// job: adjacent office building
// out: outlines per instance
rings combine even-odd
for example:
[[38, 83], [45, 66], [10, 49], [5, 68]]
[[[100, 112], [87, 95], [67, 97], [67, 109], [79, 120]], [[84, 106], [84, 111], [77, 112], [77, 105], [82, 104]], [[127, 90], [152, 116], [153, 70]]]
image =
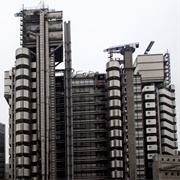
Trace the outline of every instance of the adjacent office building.
[[[159, 154], [175, 155], [177, 148], [176, 120], [175, 103], [175, 88], [170, 82], [170, 57], [169, 53], [161, 54], [147, 54], [139, 55], [133, 64], [133, 56], [136, 46], [132, 45], [126, 45], [105, 49], [111, 54], [110, 59], [106, 65], [106, 73], [75, 73], [72, 66], [71, 57], [71, 48], [70, 23], [65, 23], [63, 28], [62, 12], [47, 9], [43, 7], [42, 9], [24, 9], [16, 15], [21, 17], [21, 43], [22, 47], [16, 50], [16, 65], [9, 71], [5, 71], [5, 97], [9, 105], [9, 147], [10, 179], [62, 179], [66, 180], [79, 179], [131, 179], [152, 179], [152, 166], [154, 153]], [[65, 59], [65, 66], [62, 70], [57, 67]], [[120, 54], [121, 59], [111, 57], [113, 53]]]
[[5, 177], [5, 125], [1, 123], [0, 124], [0, 179], [4, 179]]
[[153, 158], [153, 180], [179, 180], [180, 178], [180, 156], [165, 155], [159, 154], [155, 154]]
[[175, 98], [175, 89], [174, 85], [170, 84], [171, 79], [170, 68], [170, 55], [168, 52], [164, 54], [155, 54], [151, 55], [151, 54], [142, 55], [138, 56], [135, 62], [135, 69], [134, 73], [137, 73], [141, 75], [142, 87], [142, 98], [144, 113], [143, 112], [144, 130], [145, 152], [146, 155], [145, 158], [146, 179], [152, 179], [152, 160], [155, 153], [173, 155], [177, 155], [177, 136], [176, 121]]

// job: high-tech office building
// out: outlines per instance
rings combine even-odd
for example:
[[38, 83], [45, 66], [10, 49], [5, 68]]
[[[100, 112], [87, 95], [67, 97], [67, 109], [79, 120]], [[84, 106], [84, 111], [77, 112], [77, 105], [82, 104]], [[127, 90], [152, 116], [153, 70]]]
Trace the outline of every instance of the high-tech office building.
[[71, 118], [73, 118], [73, 131], [67, 133], [67, 129], [68, 127], [64, 120], [64, 115], [68, 110], [65, 113], [64, 105], [64, 85], [65, 85], [63, 76], [57, 76], [56, 79], [57, 84], [56, 86], [57, 106], [56, 104], [57, 111], [56, 128], [57, 132], [56, 136], [57, 142], [57, 178], [62, 179], [66, 179], [67, 177], [65, 168], [68, 168], [66, 162], [67, 141], [68, 136], [73, 137], [73, 161], [71, 165], [74, 169], [73, 174], [74, 179], [81, 179], [85, 178], [98, 179], [109, 179], [108, 149], [107, 134], [106, 109], [105, 104], [106, 106], [105, 79], [105, 74], [99, 74], [91, 73], [86, 75], [85, 73], [83, 74], [77, 74], [72, 77], [72, 101], [71, 105], [72, 111]]
[[56, 148], [55, 109], [55, 66], [62, 61], [63, 54], [62, 11], [55, 11], [44, 7], [41, 9], [25, 9], [14, 15], [20, 17], [21, 42], [22, 47], [18, 48], [15, 55], [16, 59], [15, 66], [12, 70], [5, 72], [5, 97], [9, 105], [9, 152], [10, 174], [10, 179], [43, 179], [41, 180], [50, 179], [56, 179]]
[[[41, 9], [24, 9], [15, 15], [21, 17], [21, 43], [22, 47], [16, 50], [16, 63], [12, 70], [5, 72], [5, 97], [9, 105], [9, 149], [10, 179], [32, 179], [53, 180], [58, 179], [71, 180], [75, 179], [108, 180], [106, 179], [137, 180], [152, 179], [152, 166], [154, 154], [162, 154], [175, 155], [177, 148], [176, 120], [175, 103], [175, 90], [174, 86], [170, 84], [170, 57], [169, 53], [161, 54], [147, 54], [139, 55], [133, 64], [133, 53], [138, 46], [137, 44], [118, 46], [104, 50], [110, 54], [110, 59], [104, 67], [107, 73], [76, 73], [73, 69], [71, 59], [71, 48], [70, 23], [63, 23], [62, 18], [62, 12], [43, 8]], [[58, 65], [65, 59], [65, 67], [60, 70]], [[114, 53], [116, 53], [116, 58], [112, 58]], [[117, 58], [118, 53], [121, 57]]]
[[0, 179], [4, 179], [5, 177], [5, 124], [0, 123]]
[[176, 120], [175, 97], [175, 89], [174, 85], [170, 84], [171, 80], [170, 65], [170, 55], [168, 52], [164, 54], [142, 55], [138, 56], [135, 62], [135, 69], [134, 73], [137, 73], [141, 75], [142, 85], [142, 97], [143, 107], [144, 111], [143, 118], [145, 124], [144, 128], [145, 152], [146, 156], [145, 157], [146, 175], [146, 179], [152, 179], [152, 160], [154, 153], [174, 155], [177, 155], [177, 137]]
[[[160, 54], [147, 54], [139, 55], [133, 65], [132, 60], [132, 55], [135, 48], [131, 48], [124, 46], [115, 52], [124, 55], [119, 59], [115, 59], [111, 58], [106, 65], [106, 73], [72, 73], [69, 85], [66, 81], [65, 74], [62, 70], [60, 75], [56, 76], [56, 96], [57, 102], [56, 107], [57, 117], [56, 121], [57, 143], [57, 167], [58, 177], [66, 180], [67, 174], [67, 148], [70, 146], [73, 159], [71, 162], [73, 167], [72, 176], [75, 179], [123, 179], [153, 179], [152, 167], [154, 154], [177, 155], [177, 145], [175, 101], [175, 90], [174, 85], [170, 84], [170, 53]], [[69, 117], [69, 121], [65, 121], [65, 117]], [[66, 141], [69, 137], [72, 143]], [[66, 91], [71, 90], [70, 94]], [[73, 145], [67, 146], [68, 143]]]

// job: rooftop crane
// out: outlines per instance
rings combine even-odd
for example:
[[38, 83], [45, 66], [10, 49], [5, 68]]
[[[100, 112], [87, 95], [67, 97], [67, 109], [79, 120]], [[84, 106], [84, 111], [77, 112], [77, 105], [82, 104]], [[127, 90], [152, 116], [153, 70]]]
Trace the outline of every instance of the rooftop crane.
[[144, 54], [148, 54], [148, 53], [152, 47], [155, 41], [151, 41], [145, 51]]
[[109, 58], [112, 59], [113, 55], [113, 53], [119, 53], [123, 55], [125, 51], [129, 50], [133, 52], [132, 53], [136, 50], [135, 49], [139, 47], [139, 43], [130, 43], [132, 44], [127, 44], [115, 46], [113, 46], [103, 50], [103, 52], [108, 52], [109, 56], [110, 54]]

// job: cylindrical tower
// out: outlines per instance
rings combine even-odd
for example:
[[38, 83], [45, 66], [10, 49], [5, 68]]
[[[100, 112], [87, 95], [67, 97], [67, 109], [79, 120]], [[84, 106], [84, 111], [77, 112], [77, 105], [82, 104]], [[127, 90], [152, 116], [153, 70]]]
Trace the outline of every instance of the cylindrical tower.
[[110, 156], [110, 164], [111, 178], [114, 179], [123, 179], [123, 157], [122, 136], [122, 128], [121, 107], [121, 103], [120, 82], [120, 66], [118, 61], [112, 60], [113, 61], [109, 61], [106, 65], [107, 77], [107, 99], [108, 119], [109, 140]]
[[15, 86], [16, 90], [15, 99], [15, 121], [16, 125], [15, 127], [16, 141], [16, 168], [17, 178], [19, 179], [23, 179], [31, 176], [31, 160], [30, 156], [31, 152], [31, 135], [30, 137], [31, 130], [30, 109], [30, 62], [29, 57], [30, 59], [29, 50], [26, 48], [20, 48], [16, 50], [16, 63]]

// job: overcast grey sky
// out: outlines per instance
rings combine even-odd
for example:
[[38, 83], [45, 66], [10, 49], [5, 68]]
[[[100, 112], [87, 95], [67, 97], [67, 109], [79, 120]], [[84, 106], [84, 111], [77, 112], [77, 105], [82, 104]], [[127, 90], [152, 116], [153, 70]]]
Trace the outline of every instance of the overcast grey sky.
[[[139, 42], [140, 46], [134, 54], [134, 60], [138, 54], [143, 54], [150, 41], [156, 41], [149, 53], [164, 53], [168, 50], [171, 55], [171, 71], [172, 83], [176, 85], [177, 111], [179, 145], [180, 147], [180, 74], [180, 0], [44, 0], [45, 5], [51, 9], [62, 10], [64, 14], [62, 18], [66, 21], [71, 20], [72, 52], [73, 67], [76, 71], [83, 70], [86, 72], [93, 71], [105, 72], [105, 65], [107, 61], [107, 54], [103, 53], [103, 49], [113, 46], [128, 43]], [[0, 56], [1, 61], [0, 72], [1, 83], [0, 90], [0, 96], [1, 106], [0, 110], [1, 118], [0, 122], [5, 123], [8, 136], [8, 106], [4, 98], [4, 70], [10, 70], [13, 65], [14, 67], [15, 57], [15, 51], [20, 45], [20, 19], [14, 16], [15, 13], [19, 12], [24, 4], [24, 7], [32, 8], [38, 8], [38, 6], [41, 1], [33, 0], [7, 0], [2, 3], [0, 14], [1, 15], [0, 22], [1, 26], [0, 35], [0, 47], [1, 51]]]

